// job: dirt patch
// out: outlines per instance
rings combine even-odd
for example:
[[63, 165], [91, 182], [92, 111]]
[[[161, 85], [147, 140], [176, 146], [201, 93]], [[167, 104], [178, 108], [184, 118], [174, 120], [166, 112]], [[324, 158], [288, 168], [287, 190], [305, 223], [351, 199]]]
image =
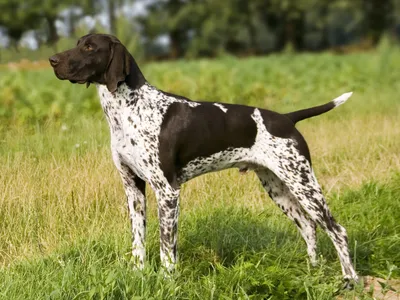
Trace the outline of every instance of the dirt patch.
[[365, 291], [375, 299], [394, 300], [400, 300], [400, 280], [387, 280], [380, 278], [370, 276], [366, 276], [364, 279], [364, 287]]
[[14, 71], [17, 70], [33, 70], [50, 68], [50, 66], [49, 62], [45, 60], [36, 61], [32, 61], [25, 59], [23, 59], [18, 62], [10, 62], [0, 66], [3, 68]]
[[388, 300], [400, 300], [400, 279], [386, 280], [386, 279], [369, 276], [363, 277], [364, 288], [363, 292], [358, 288], [356, 287], [355, 291], [352, 291], [336, 298], [338, 300], [344, 300], [348, 299], [357, 300], [365, 299]]

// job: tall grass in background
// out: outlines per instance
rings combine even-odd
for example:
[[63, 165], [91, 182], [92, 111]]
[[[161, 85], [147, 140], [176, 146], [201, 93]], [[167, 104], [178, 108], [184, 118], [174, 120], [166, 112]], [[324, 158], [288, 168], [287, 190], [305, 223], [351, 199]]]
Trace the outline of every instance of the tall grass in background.
[[[196, 99], [253, 105], [274, 109], [283, 112], [326, 102], [343, 92], [354, 91], [356, 99], [344, 107], [341, 114], [388, 113], [397, 113], [389, 107], [397, 103], [396, 94], [399, 89], [400, 68], [400, 49], [383, 46], [378, 52], [360, 53], [343, 56], [326, 53], [317, 55], [311, 54], [291, 55], [291, 54], [243, 59], [238, 59], [228, 56], [218, 60], [207, 60], [148, 63], [141, 66], [146, 77], [150, 82], [158, 87]], [[19, 70], [24, 65], [8, 68], [4, 66], [0, 68], [0, 116], [7, 122], [23, 123], [27, 121], [68, 120], [75, 120], [81, 115], [100, 114], [100, 108], [93, 86], [87, 90], [82, 86], [72, 85], [67, 81], [58, 81], [45, 62], [36, 70]], [[328, 118], [334, 116], [329, 113]]]

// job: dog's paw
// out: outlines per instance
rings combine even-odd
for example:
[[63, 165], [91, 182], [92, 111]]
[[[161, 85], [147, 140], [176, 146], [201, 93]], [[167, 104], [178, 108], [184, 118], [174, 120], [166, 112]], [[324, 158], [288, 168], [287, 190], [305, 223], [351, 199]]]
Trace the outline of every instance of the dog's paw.
[[343, 289], [349, 290], [353, 290], [355, 286], [359, 283], [359, 278], [356, 274], [352, 276], [348, 275], [345, 275], [344, 278]]

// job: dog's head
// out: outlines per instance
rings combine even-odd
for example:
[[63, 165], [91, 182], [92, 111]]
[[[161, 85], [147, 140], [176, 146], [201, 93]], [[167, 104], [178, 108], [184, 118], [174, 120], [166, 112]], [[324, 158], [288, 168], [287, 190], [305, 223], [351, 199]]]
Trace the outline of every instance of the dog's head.
[[68, 80], [74, 83], [87, 84], [94, 83], [105, 84], [110, 92], [116, 92], [118, 83], [124, 81], [131, 71], [131, 65], [133, 58], [117, 38], [113, 36], [104, 34], [90, 34], [82, 37], [78, 40], [76, 47], [66, 51], [56, 54], [48, 59], [57, 77], [62, 80]]

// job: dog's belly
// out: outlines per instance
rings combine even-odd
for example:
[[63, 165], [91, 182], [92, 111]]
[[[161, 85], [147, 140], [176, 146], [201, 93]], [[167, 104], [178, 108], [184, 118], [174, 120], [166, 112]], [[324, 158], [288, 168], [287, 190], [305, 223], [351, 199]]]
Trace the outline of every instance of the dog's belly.
[[236, 167], [240, 169], [254, 169], [255, 165], [252, 163], [251, 152], [250, 148], [228, 148], [228, 149], [211, 155], [207, 157], [199, 157], [191, 161], [180, 170], [178, 172], [178, 182], [181, 184], [193, 178], [201, 175], [207, 173], [226, 169]]

